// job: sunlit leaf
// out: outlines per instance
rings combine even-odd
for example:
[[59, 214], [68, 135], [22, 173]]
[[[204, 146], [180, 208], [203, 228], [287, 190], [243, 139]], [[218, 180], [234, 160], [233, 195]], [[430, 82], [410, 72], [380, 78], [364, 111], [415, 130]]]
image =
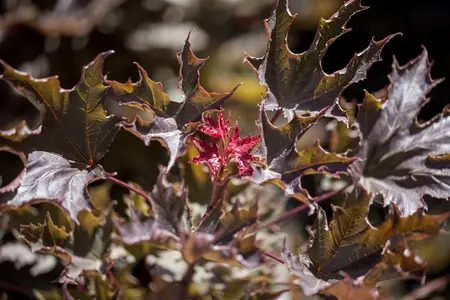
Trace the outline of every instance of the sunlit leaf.
[[448, 129], [450, 122], [450, 117], [448, 113], [443, 113], [427, 123], [418, 124], [416, 119], [421, 107], [428, 101], [426, 96], [439, 81], [433, 81], [430, 76], [431, 65], [428, 61], [428, 53], [424, 50], [418, 58], [401, 67], [394, 61], [393, 70], [389, 77], [391, 83], [387, 90], [387, 96], [385, 101], [376, 99], [373, 95], [366, 93], [366, 98], [359, 111], [357, 120], [363, 137], [357, 154], [362, 160], [355, 163], [352, 167], [354, 175], [364, 187], [374, 194], [379, 193], [383, 195], [385, 205], [392, 203], [396, 204], [402, 215], [408, 216], [425, 207], [422, 197], [426, 194], [439, 198], [450, 198], [450, 165], [448, 159], [443, 155], [439, 161], [432, 157], [450, 153], [450, 133]]
[[49, 201], [57, 203], [63, 207], [69, 214], [72, 219], [76, 222], [78, 213], [82, 210], [91, 208], [90, 198], [87, 192], [87, 186], [89, 182], [103, 175], [103, 170], [99, 165], [89, 171], [85, 170], [81, 171], [72, 167], [69, 161], [57, 155], [46, 152], [36, 151], [28, 155], [25, 171], [19, 187], [13, 191], [4, 193], [0, 193], [0, 202], [3, 206], [12, 207], [16, 207], [40, 201]]

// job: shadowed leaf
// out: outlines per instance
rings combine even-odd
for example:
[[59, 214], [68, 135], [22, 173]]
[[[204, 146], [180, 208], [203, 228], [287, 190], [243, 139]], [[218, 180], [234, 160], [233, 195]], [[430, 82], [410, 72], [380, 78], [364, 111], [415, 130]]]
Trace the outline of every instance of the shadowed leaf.
[[[25, 174], [26, 156], [22, 153], [16, 151], [9, 147], [5, 146], [0, 148], [0, 152], [6, 154], [5, 158], [2, 157], [0, 161], [0, 200], [2, 193], [7, 193], [13, 191], [19, 187]], [[15, 156], [20, 162], [17, 167], [14, 163], [14, 159], [11, 159], [11, 155]]]
[[166, 169], [161, 167], [157, 182], [153, 188], [152, 192], [149, 194], [151, 207], [151, 212], [146, 214], [133, 207], [130, 206], [131, 220], [128, 222], [115, 221], [115, 225], [121, 235], [123, 241], [127, 244], [137, 244], [145, 242], [149, 242], [158, 247], [166, 247], [172, 249], [179, 249], [181, 241], [179, 235], [182, 223], [182, 216], [185, 210], [187, 198], [187, 191], [184, 184], [168, 183]]
[[[387, 220], [378, 228], [371, 227], [366, 221], [371, 196], [359, 188], [350, 194], [343, 207], [333, 207], [333, 219], [329, 226], [324, 210], [319, 207], [316, 220], [312, 228], [312, 241], [307, 252], [294, 256], [285, 249], [283, 253], [285, 262], [289, 262], [288, 266], [294, 274], [300, 278], [300, 283], [306, 295], [312, 295], [342, 278], [341, 272], [344, 272], [353, 278], [366, 274], [375, 265], [379, 262], [382, 257], [381, 253], [387, 242], [405, 235], [418, 234], [437, 234], [442, 228], [450, 214], [434, 215], [425, 215], [421, 210], [408, 217], [402, 217], [397, 209], [393, 206]], [[399, 261], [400, 256], [395, 256], [388, 262], [393, 263], [403, 262], [406, 267], [407, 261]], [[372, 278], [378, 279], [375, 273]], [[415, 266], [410, 264], [411, 268]]]
[[283, 257], [283, 261], [290, 271], [292, 273], [299, 278], [298, 284], [300, 285], [305, 295], [308, 296], [316, 294], [320, 291], [327, 287], [336, 280], [325, 281], [316, 277], [309, 268], [311, 262], [308, 257], [301, 253], [296, 256], [291, 253], [287, 250], [286, 243], [286, 239], [283, 245], [283, 249], [282, 253]]

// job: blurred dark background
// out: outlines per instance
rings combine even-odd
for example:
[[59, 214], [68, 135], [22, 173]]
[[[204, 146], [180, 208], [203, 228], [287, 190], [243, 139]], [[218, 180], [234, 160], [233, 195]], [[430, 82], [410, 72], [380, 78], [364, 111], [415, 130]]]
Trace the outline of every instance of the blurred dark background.
[[[107, 59], [105, 71], [110, 79], [125, 81], [130, 77], [136, 81], [138, 76], [133, 62], [138, 62], [146, 69], [153, 80], [162, 82], [167, 93], [174, 99], [181, 97], [176, 89], [178, 70], [176, 55], [190, 30], [195, 28], [191, 40], [195, 53], [200, 57], [211, 57], [203, 70], [201, 79], [204, 87], [211, 91], [227, 91], [240, 82], [244, 83], [226, 106], [232, 109], [234, 119], [239, 118], [245, 132], [255, 132], [254, 121], [257, 117], [257, 104], [263, 91], [249, 67], [242, 63], [245, 51], [254, 56], [261, 56], [266, 49], [267, 41], [262, 20], [269, 16], [276, 0], [50, 0], [2, 0], [0, 6], [0, 58], [16, 68], [29, 72], [36, 77], [58, 75], [64, 88], [71, 88], [79, 79], [82, 66], [88, 63], [100, 52], [112, 49], [117, 53]], [[374, 92], [389, 83], [386, 75], [390, 72], [393, 54], [402, 65], [422, 52], [422, 45], [428, 49], [430, 59], [434, 61], [433, 78], [450, 77], [450, 46], [447, 41], [450, 24], [450, 1], [367, 0], [362, 2], [372, 8], [354, 16], [349, 25], [353, 30], [336, 41], [324, 58], [324, 69], [329, 73], [344, 67], [354, 53], [363, 50], [368, 44], [372, 36], [379, 40], [389, 34], [402, 32], [404, 36], [398, 36], [387, 45], [383, 54], [383, 62], [376, 63], [371, 69], [366, 80], [347, 89], [344, 94], [346, 99], [361, 101], [364, 89]], [[167, 162], [166, 152], [156, 141], [149, 148], [126, 132], [120, 132], [103, 163], [108, 170], [119, 172], [120, 176], [137, 182], [147, 188], [151, 187], [157, 173], [157, 164]], [[291, 12], [299, 13], [288, 38], [292, 52], [302, 52], [308, 48], [314, 36], [319, 17], [330, 17], [342, 4], [343, 0], [291, 0]], [[30, 105], [11, 91], [6, 84], [0, 83], [0, 128], [5, 129], [15, 121], [12, 116], [21, 115], [31, 119], [36, 112]], [[431, 118], [449, 103], [450, 79], [435, 88], [431, 94], [433, 100], [423, 108], [419, 117], [424, 120]], [[139, 160], [131, 159], [130, 152], [140, 156]]]

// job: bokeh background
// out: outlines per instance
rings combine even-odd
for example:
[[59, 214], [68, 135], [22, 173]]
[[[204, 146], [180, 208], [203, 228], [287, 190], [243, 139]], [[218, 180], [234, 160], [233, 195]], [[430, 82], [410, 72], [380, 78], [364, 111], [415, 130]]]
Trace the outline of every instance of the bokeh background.
[[[244, 83], [226, 104], [226, 108], [232, 110], [232, 120], [239, 120], [244, 133], [255, 133], [259, 102], [264, 91], [250, 67], [243, 60], [245, 52], [253, 56], [262, 56], [266, 49], [267, 39], [262, 20], [269, 16], [275, 4], [274, 0], [0, 0], [0, 58], [17, 69], [31, 73], [35, 77], [58, 75], [63, 87], [69, 89], [79, 81], [82, 66], [88, 63], [99, 53], [111, 49], [117, 53], [107, 59], [105, 68], [108, 78], [123, 82], [129, 79], [138, 80], [137, 70], [133, 62], [137, 62], [145, 68], [153, 80], [160, 81], [171, 98], [178, 100], [181, 96], [177, 90], [178, 74], [178, 62], [176, 56], [188, 34], [192, 29], [191, 40], [194, 52], [200, 57], [211, 57], [201, 72], [201, 83], [209, 91], [221, 92], [229, 90], [239, 83]], [[368, 0], [362, 2], [372, 8], [354, 16], [348, 25], [353, 30], [337, 40], [331, 47], [323, 61], [324, 70], [329, 73], [344, 67], [355, 52], [363, 51], [373, 36], [378, 40], [392, 33], [403, 32], [387, 45], [382, 55], [383, 61], [377, 63], [370, 69], [367, 79], [348, 88], [344, 93], [345, 100], [361, 102], [364, 89], [374, 92], [386, 86], [394, 54], [401, 65], [420, 54], [423, 46], [428, 50], [430, 59], [434, 62], [432, 78], [449, 77], [429, 94], [433, 100], [423, 107], [418, 119], [429, 120], [450, 103], [450, 46], [448, 42], [450, 25], [450, 1], [438, 0], [419, 1], [397, 0]], [[139, 139], [121, 130], [101, 164], [109, 171], [117, 171], [119, 179], [134, 181], [149, 191], [155, 182], [159, 164], [167, 164], [167, 151], [157, 141], [146, 147]], [[292, 51], [298, 53], [307, 50], [314, 37], [319, 18], [331, 16], [342, 4], [344, 0], [291, 0], [290, 10], [298, 15], [289, 35], [289, 44]], [[26, 100], [21, 98], [4, 83], [0, 83], [0, 129], [6, 129], [23, 117], [30, 121], [35, 119], [37, 112]], [[208, 178], [193, 169], [191, 191], [195, 202], [204, 203], [203, 199], [208, 199]], [[319, 129], [310, 137], [311, 141], [324, 136]]]

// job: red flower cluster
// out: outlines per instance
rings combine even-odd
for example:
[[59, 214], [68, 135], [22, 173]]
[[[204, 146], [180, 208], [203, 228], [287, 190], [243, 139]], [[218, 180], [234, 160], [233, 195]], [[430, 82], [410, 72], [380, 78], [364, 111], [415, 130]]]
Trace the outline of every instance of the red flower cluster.
[[[240, 129], [237, 121], [230, 137], [228, 133], [230, 131], [229, 120], [224, 120], [223, 112], [219, 111], [217, 115], [217, 121], [210, 117], [203, 118], [203, 123], [198, 126], [197, 130], [209, 136], [210, 138], [210, 143], [201, 140], [196, 138], [192, 138], [193, 144], [201, 155], [194, 157], [190, 163], [201, 164], [206, 164], [210, 170], [211, 178], [214, 179], [221, 168], [226, 167], [229, 161], [234, 158], [237, 164], [238, 170], [241, 176], [250, 176], [254, 173], [250, 163], [259, 161], [257, 157], [253, 156], [250, 152], [260, 141], [260, 136], [250, 136], [243, 138], [240, 137]], [[216, 146], [221, 143], [221, 147]]]

